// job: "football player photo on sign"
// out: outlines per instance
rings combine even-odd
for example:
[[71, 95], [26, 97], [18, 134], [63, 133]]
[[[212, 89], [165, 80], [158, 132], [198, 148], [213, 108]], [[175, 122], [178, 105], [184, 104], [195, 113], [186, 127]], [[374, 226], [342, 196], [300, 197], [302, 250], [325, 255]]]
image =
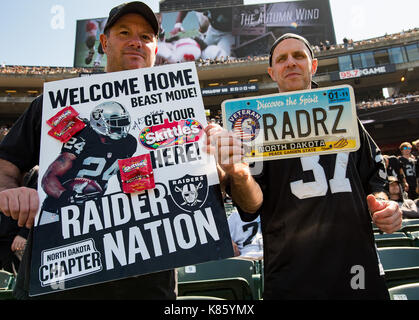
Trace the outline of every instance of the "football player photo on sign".
[[42, 188], [47, 195], [43, 203], [40, 218], [40, 224], [55, 222], [59, 220], [58, 208], [70, 204], [82, 204], [87, 200], [97, 198], [103, 195], [106, 191], [109, 179], [118, 172], [118, 159], [130, 158], [136, 150], [136, 138], [129, 134], [131, 119], [126, 109], [118, 102], [110, 101], [99, 104], [91, 112], [89, 121], [85, 119], [86, 127], [63, 144], [60, 155], [49, 166], [42, 179]]

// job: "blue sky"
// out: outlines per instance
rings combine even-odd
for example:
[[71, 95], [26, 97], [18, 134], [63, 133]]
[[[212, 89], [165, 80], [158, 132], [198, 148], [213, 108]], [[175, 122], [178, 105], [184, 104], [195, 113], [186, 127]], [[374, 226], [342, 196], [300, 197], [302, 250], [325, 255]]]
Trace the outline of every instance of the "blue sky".
[[[62, 66], [73, 66], [75, 38], [76, 21], [82, 19], [106, 17], [111, 8], [123, 2], [123, 0], [1, 0], [0, 21], [0, 38], [2, 43], [0, 47], [0, 63], [11, 65]], [[353, 0], [349, 1], [341, 0], [330, 0], [337, 42], [341, 43], [345, 36], [356, 41], [384, 35], [386, 33], [394, 33], [414, 28], [419, 26], [419, 20], [417, 16], [419, 11], [419, 0]], [[156, 13], [159, 9], [158, 0], [144, 0]], [[251, 0], [244, 0], [245, 4], [276, 2], [281, 1]]]

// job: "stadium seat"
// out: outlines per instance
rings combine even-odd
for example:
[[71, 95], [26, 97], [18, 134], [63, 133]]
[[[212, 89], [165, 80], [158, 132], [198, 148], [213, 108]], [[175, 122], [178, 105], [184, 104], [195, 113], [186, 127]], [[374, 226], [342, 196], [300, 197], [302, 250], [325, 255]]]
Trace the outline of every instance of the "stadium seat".
[[241, 278], [224, 278], [222, 279], [218, 279], [186, 282], [178, 283], [178, 295], [180, 296], [180, 300], [188, 300], [188, 297], [201, 297], [201, 300], [206, 300], [206, 297], [210, 297], [214, 299], [233, 300], [252, 300], [252, 293], [249, 285], [245, 279]]
[[242, 300], [257, 300], [262, 298], [262, 269], [260, 260], [249, 259], [236, 257], [222, 260], [208, 262], [200, 264], [178, 268], [178, 296], [210, 296], [233, 300], [237, 299]]
[[13, 300], [15, 299], [13, 295], [13, 289], [15, 282], [15, 276], [11, 273], [8, 272], [4, 270], [0, 270], [0, 300]]
[[419, 231], [411, 231], [413, 232], [409, 232], [405, 233], [412, 239], [412, 246], [417, 247], [419, 247]]
[[401, 229], [398, 231], [406, 233], [409, 232], [419, 231], [419, 219], [403, 219]]
[[4, 270], [0, 270], [0, 291], [13, 289], [15, 282], [15, 276], [11, 273]]
[[385, 272], [385, 277], [388, 287], [391, 288], [396, 286], [415, 282], [419, 282], [419, 248], [413, 247], [389, 247], [385, 248], [378, 248], [378, 253]]
[[375, 242], [378, 248], [385, 247], [398, 247], [409, 246], [413, 246], [413, 239], [404, 233], [402, 232], [396, 232], [392, 234], [374, 234]]
[[395, 287], [389, 289], [390, 298], [393, 300], [419, 300], [419, 283], [410, 283], [412, 284], [408, 284]]

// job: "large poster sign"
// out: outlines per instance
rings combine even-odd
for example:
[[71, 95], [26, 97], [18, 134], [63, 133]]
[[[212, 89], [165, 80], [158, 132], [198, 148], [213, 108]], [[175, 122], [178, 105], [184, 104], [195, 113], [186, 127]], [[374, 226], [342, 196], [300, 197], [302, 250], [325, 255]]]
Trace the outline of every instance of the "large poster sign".
[[[313, 46], [328, 41], [332, 44], [336, 43], [333, 22], [329, 0], [302, 0], [296, 1], [250, 5], [234, 5], [212, 7], [207, 2], [193, 10], [178, 5], [174, 11], [162, 9], [157, 15], [160, 22], [160, 31], [158, 45], [157, 64], [175, 63], [188, 61], [236, 57], [261, 56], [269, 54], [269, 50], [276, 38], [287, 32], [292, 32], [305, 36]], [[98, 66], [104, 66], [106, 62], [101, 54], [101, 48], [97, 36], [105, 19], [99, 19], [81, 20], [77, 22], [77, 28], [75, 62], [75, 67]]]
[[346, 85], [319, 89], [309, 90], [292, 93], [285, 93], [247, 98], [227, 100], [222, 103], [223, 121], [224, 127], [239, 136], [245, 145], [245, 159], [250, 162], [263, 161], [312, 155], [356, 151], [360, 145], [354, 93], [352, 87]]
[[35, 222], [30, 295], [37, 295], [89, 285], [203, 262], [231, 257], [233, 253], [216, 167], [215, 160], [202, 151], [206, 120], [195, 63], [173, 65], [111, 73], [46, 83], [44, 87], [39, 192], [41, 207]]

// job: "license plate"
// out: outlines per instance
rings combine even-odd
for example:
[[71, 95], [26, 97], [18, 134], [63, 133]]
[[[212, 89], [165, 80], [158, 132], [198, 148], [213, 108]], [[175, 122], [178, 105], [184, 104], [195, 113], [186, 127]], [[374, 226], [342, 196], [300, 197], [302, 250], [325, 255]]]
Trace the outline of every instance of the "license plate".
[[287, 158], [355, 151], [359, 149], [359, 135], [354, 92], [352, 87], [348, 85], [339, 86], [288, 93], [284, 93], [246, 98], [227, 100], [222, 103], [223, 123], [225, 129], [232, 131], [241, 138], [245, 147], [245, 161], [263, 161]]

